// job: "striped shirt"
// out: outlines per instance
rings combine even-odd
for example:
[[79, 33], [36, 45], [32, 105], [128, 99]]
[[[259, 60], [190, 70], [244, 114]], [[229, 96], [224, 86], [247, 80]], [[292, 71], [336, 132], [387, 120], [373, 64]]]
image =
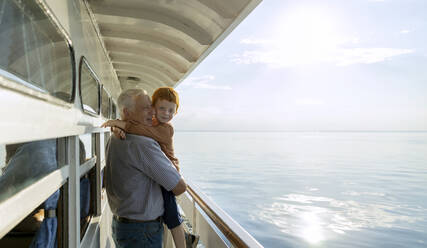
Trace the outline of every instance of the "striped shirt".
[[164, 210], [160, 185], [170, 192], [178, 183], [181, 177], [170, 161], [161, 150], [159, 144], [154, 140], [147, 137], [127, 134], [126, 139], [121, 140], [111, 135], [106, 148], [106, 166], [104, 174], [108, 201], [113, 214], [123, 217], [140, 220], [152, 220], [162, 215]]

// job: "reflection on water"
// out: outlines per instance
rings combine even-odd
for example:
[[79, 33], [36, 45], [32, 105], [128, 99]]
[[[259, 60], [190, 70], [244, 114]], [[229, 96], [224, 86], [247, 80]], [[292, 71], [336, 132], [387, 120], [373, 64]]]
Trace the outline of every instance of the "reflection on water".
[[300, 234], [300, 236], [301, 236], [310, 243], [316, 244], [325, 239], [322, 227], [322, 223], [320, 218], [319, 217], [319, 213], [313, 212], [308, 212], [303, 214], [299, 217], [302, 219], [302, 224], [305, 226]]
[[427, 151], [427, 132], [412, 133], [398, 132], [383, 133], [365, 132], [332, 133], [322, 132], [317, 133], [267, 132], [177, 132], [175, 138], [176, 153], [181, 162], [183, 175], [198, 186], [263, 245], [269, 248], [281, 248], [285, 247], [300, 248], [312, 247], [343, 248], [423, 248], [427, 247]]
[[[333, 239], [338, 235], [346, 234], [347, 231], [356, 231], [366, 228], [401, 228], [399, 229], [415, 228], [410, 224], [419, 221], [427, 220], [423, 217], [413, 217], [416, 216], [424, 216], [413, 212], [423, 213], [427, 212], [427, 209], [421, 207], [414, 209], [404, 205], [389, 205], [361, 203], [351, 200], [338, 200], [326, 197], [321, 197], [297, 194], [289, 194], [275, 199], [274, 204], [259, 207], [262, 211], [253, 213], [253, 218], [268, 222], [274, 224], [282, 232], [290, 235], [299, 237], [313, 244], [329, 239]], [[372, 195], [381, 196], [384, 194], [376, 193], [369, 193]], [[363, 193], [352, 192], [352, 195], [362, 195]], [[409, 214], [401, 214], [405, 212]]]

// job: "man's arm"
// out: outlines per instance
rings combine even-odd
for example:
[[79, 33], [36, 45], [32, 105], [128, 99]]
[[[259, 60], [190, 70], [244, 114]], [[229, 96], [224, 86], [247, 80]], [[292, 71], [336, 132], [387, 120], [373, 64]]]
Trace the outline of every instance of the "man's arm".
[[184, 178], [181, 178], [177, 185], [178, 186], [174, 186], [176, 187], [172, 189], [172, 192], [177, 196], [185, 192], [187, 187], [187, 186], [184, 180], [182, 179]]
[[162, 151], [158, 143], [152, 139], [146, 137], [140, 136], [134, 136], [131, 138], [135, 138], [135, 145], [131, 147], [138, 156], [138, 167], [145, 175], [149, 177], [167, 190], [172, 192], [177, 195], [181, 194], [186, 191], [186, 184], [179, 174], [170, 161]]

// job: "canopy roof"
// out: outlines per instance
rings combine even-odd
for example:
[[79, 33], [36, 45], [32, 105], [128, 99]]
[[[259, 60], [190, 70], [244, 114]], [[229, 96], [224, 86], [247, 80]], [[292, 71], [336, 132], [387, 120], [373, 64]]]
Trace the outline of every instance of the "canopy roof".
[[145, 89], [150, 93], [155, 89], [162, 86], [176, 86], [223, 40], [262, 0], [119, 0], [88, 0], [89, 6], [98, 25], [100, 34], [123, 89], [139, 87]]

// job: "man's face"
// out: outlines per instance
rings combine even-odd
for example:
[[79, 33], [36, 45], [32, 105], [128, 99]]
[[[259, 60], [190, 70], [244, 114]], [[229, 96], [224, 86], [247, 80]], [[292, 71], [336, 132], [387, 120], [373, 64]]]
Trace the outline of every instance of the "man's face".
[[131, 119], [139, 122], [145, 125], [150, 126], [152, 125], [152, 118], [154, 114], [154, 110], [151, 105], [151, 102], [148, 96], [144, 95], [139, 95], [134, 99], [135, 103], [133, 111], [128, 111], [129, 113], [129, 119]]

